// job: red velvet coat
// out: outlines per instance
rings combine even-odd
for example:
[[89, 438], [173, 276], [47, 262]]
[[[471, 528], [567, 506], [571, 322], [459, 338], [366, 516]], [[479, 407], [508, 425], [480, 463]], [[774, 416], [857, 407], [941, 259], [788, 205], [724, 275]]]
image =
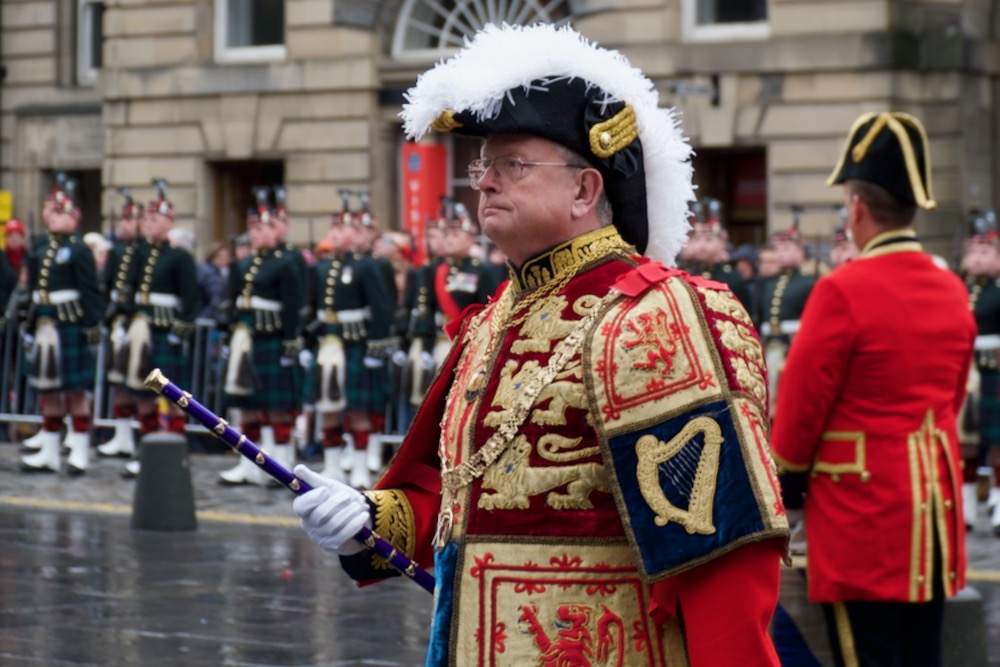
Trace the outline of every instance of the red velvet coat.
[[963, 586], [965, 575], [964, 523], [962, 518], [960, 457], [956, 432], [956, 414], [962, 402], [977, 327], [968, 308], [963, 284], [951, 273], [936, 266], [910, 232], [895, 232], [874, 238], [860, 258], [842, 266], [816, 283], [781, 375], [771, 443], [776, 462], [787, 471], [810, 471], [805, 506], [808, 545], [809, 598], [820, 603], [852, 600], [925, 601], [933, 595], [934, 535], [938, 536], [946, 595]]
[[[581, 237], [528, 262], [511, 288], [529, 296], [539, 285], [560, 284], [530, 317], [509, 326], [492, 326], [500, 304], [466, 312], [456, 347], [439, 373], [398, 454], [369, 497], [375, 510], [375, 530], [424, 566], [430, 565], [436, 517], [441, 509], [442, 467], [478, 452], [536, 376], [572, 331], [588, 331], [582, 346], [537, 399], [504, 455], [453, 498], [455, 523], [446, 545], [436, 556], [437, 602], [427, 664], [527, 664], [575, 650], [617, 657], [619, 663], [679, 667], [677, 624], [667, 618], [682, 611], [687, 658], [697, 667], [777, 665], [777, 659], [765, 631], [776, 601], [779, 555], [787, 529], [767, 448], [762, 354], [745, 311], [726, 288], [631, 256], [613, 230], [604, 229]], [[635, 442], [642, 436], [661, 454], [663, 469], [702, 471], [680, 513], [651, 484], [665, 479], [652, 464], [653, 482], [638, 480], [628, 455], [643, 447]], [[663, 450], [672, 433], [690, 422], [714, 424], [721, 438], [713, 445], [693, 432], [676, 456]], [[342, 559], [349, 574], [364, 581], [391, 574], [375, 557], [361, 555]], [[582, 312], [610, 291], [607, 303], [585, 327]], [[657, 525], [647, 507], [654, 506], [671, 516]], [[553, 283], [570, 267], [570, 280]]]

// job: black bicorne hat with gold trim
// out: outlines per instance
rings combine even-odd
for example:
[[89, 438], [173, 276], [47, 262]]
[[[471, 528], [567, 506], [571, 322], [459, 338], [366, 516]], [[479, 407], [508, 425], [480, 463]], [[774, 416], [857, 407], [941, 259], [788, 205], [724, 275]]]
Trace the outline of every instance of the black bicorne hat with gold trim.
[[407, 136], [415, 140], [430, 130], [482, 137], [498, 134], [527, 134], [548, 139], [575, 151], [601, 172], [614, 215], [614, 223], [622, 237], [646, 255], [670, 265], [686, 240], [689, 227], [687, 203], [695, 198], [691, 182], [690, 148], [672, 111], [658, 106], [658, 94], [651, 81], [617, 52], [597, 47], [570, 28], [538, 24], [530, 26], [486, 26], [455, 56], [423, 74], [408, 92], [402, 115]]
[[861, 180], [879, 185], [902, 202], [928, 210], [936, 207], [931, 188], [931, 161], [926, 131], [915, 117], [900, 111], [862, 114], [855, 122], [848, 136], [845, 149], [827, 184], [832, 186], [850, 180]]

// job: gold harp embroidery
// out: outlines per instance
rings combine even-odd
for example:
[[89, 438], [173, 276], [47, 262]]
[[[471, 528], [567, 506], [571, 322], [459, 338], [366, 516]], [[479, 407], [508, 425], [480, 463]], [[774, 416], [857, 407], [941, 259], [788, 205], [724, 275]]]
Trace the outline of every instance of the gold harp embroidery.
[[[636, 474], [641, 494], [650, 507], [657, 515], [654, 521], [659, 526], [665, 526], [672, 521], [684, 527], [688, 534], [713, 534], [716, 530], [712, 522], [714, 500], [721, 449], [723, 439], [719, 423], [708, 417], [700, 417], [690, 420], [681, 431], [668, 442], [663, 442], [651, 435], [642, 436], [635, 445], [638, 460]], [[660, 484], [660, 465], [678, 457], [698, 433], [704, 435], [704, 446], [698, 458], [696, 469], [689, 496], [689, 505], [687, 510], [676, 507], [667, 498]]]

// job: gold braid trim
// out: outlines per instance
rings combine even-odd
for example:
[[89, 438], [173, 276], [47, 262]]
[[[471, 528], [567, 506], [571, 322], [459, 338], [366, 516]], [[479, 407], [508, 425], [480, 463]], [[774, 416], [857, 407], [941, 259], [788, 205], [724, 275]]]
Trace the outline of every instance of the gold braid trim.
[[[373, 531], [383, 537], [398, 551], [412, 558], [415, 552], [416, 530], [413, 509], [403, 492], [396, 490], [370, 490], [363, 493], [375, 506]], [[374, 569], [385, 570], [394, 569], [382, 558], [373, 553], [371, 562]]]
[[626, 104], [624, 108], [612, 117], [596, 124], [589, 129], [589, 142], [592, 153], [601, 158], [608, 158], [629, 145], [638, 137], [635, 112], [631, 106]]
[[622, 239], [614, 226], [609, 225], [586, 233], [556, 247], [529, 260], [518, 270], [510, 270], [511, 285], [518, 293], [545, 286], [550, 283], [575, 275], [582, 267], [591, 262], [615, 252], [631, 253], [635, 250]]
[[889, 113], [883, 111], [877, 118], [861, 141], [852, 149], [851, 155], [854, 162], [858, 163], [862, 161], [874, 140], [890, 119]]

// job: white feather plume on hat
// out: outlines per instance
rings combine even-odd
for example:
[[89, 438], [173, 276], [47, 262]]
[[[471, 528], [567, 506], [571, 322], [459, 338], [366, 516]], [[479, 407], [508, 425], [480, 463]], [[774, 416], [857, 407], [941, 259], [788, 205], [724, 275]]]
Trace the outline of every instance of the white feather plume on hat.
[[652, 82], [618, 52], [598, 47], [571, 28], [538, 24], [530, 26], [487, 26], [473, 37], [460, 52], [420, 76], [415, 86], [409, 90], [401, 114], [406, 135], [415, 140], [424, 135], [444, 111], [474, 113], [481, 121], [496, 117], [509, 90], [526, 87], [538, 79], [579, 78], [602, 89], [612, 102], [623, 101], [634, 109], [642, 149], [646, 188], [649, 238], [645, 255], [672, 267], [686, 240], [689, 228], [688, 202], [695, 198], [692, 183], [691, 148], [681, 131], [674, 110], [659, 107], [659, 96]]

